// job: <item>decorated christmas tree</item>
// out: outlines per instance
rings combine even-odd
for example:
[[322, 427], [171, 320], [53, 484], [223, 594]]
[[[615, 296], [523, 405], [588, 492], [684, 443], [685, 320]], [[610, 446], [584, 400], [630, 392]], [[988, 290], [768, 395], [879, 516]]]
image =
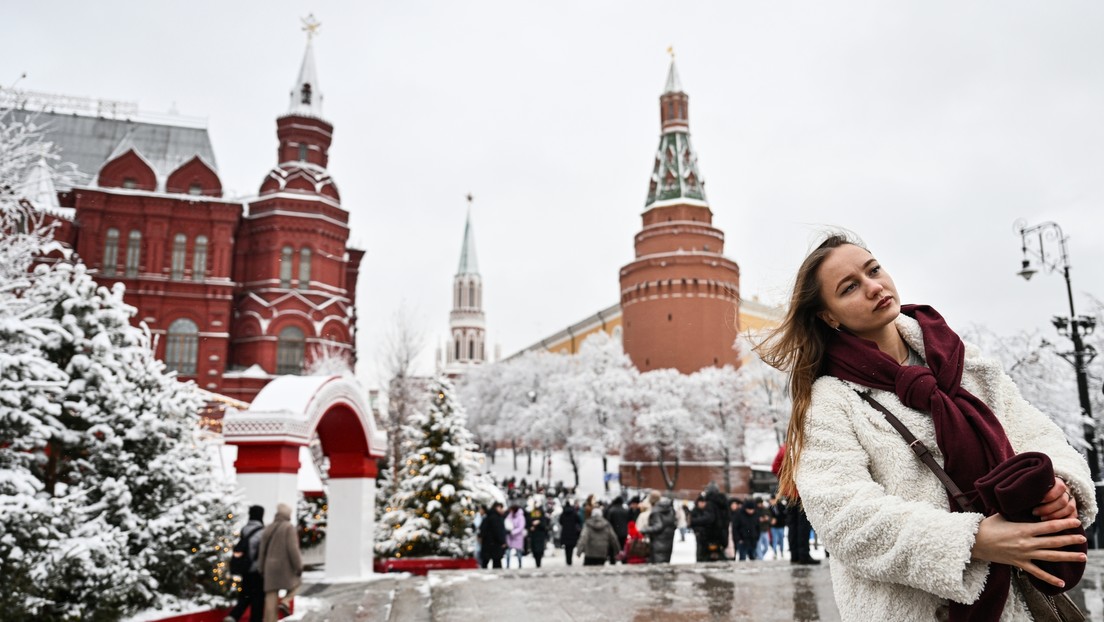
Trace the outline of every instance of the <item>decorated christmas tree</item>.
[[402, 475], [380, 521], [376, 554], [387, 557], [469, 557], [473, 554], [475, 537], [473, 523], [479, 505], [487, 505], [501, 498], [501, 494], [483, 471], [471, 433], [466, 427], [466, 415], [454, 396], [454, 390], [447, 379], [441, 378], [432, 383], [433, 397], [426, 413], [415, 413], [403, 431], [404, 456], [400, 464]]

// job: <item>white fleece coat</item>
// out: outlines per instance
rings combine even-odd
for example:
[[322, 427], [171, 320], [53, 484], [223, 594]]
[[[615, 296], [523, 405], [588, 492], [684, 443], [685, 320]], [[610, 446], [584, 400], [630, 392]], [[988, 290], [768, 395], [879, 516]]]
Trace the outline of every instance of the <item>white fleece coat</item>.
[[[936, 442], [931, 414], [905, 407], [893, 392], [875, 390], [827, 376], [816, 380], [804, 427], [804, 447], [795, 472], [797, 486], [810, 521], [831, 555], [831, 572], [836, 599], [843, 621], [924, 621], [944, 619], [949, 600], [970, 604], [979, 597], [987, 578], [989, 563], [971, 559], [971, 551], [982, 514], [950, 512], [946, 490], [932, 472], [921, 462], [881, 413], [863, 401], [854, 389], [869, 393], [903, 422], [931, 450], [937, 462], [944, 461]], [[962, 385], [989, 406], [1001, 422], [1015, 452], [1038, 451], [1050, 456], [1057, 475], [1065, 479], [1077, 501], [1083, 525], [1095, 520], [1095, 493], [1085, 458], [1068, 444], [1064, 434], [1050, 419], [1028, 403], [996, 361], [982, 358], [976, 347], [967, 345]], [[902, 313], [895, 323], [904, 340], [922, 357], [925, 352], [919, 323]], [[1001, 622], [1032, 620], [1018, 595], [1009, 597]]]

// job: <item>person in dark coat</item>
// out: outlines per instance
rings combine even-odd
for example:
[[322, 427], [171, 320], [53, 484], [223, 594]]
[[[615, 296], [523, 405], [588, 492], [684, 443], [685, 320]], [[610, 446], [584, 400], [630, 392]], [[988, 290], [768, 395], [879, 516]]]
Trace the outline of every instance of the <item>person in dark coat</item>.
[[609, 522], [618, 540], [618, 551], [623, 546], [628, 534], [629, 513], [623, 504], [623, 498], [619, 496], [614, 498], [611, 504], [605, 511], [605, 517]]
[[717, 533], [717, 527], [719, 523], [715, 509], [707, 500], [704, 494], [698, 497], [691, 512], [690, 527], [694, 530], [697, 550], [696, 560], [700, 562], [709, 561], [718, 561], [722, 559], [724, 546], [721, 542], [722, 538], [727, 539], [726, 532]]
[[264, 510], [263, 506], [253, 505], [248, 510], [248, 521], [241, 531], [241, 537], [248, 539], [249, 554], [252, 561], [249, 570], [242, 578], [242, 584], [235, 607], [229, 613], [223, 622], [239, 622], [248, 607], [250, 613], [249, 622], [262, 622], [264, 611], [264, 589], [263, 580], [259, 566], [259, 552], [261, 536], [263, 531], [263, 518]]
[[776, 497], [772, 497], [769, 510], [771, 519], [771, 545], [775, 559], [781, 559], [784, 552], [785, 528], [787, 521], [787, 508], [784, 502], [780, 499]]
[[[809, 550], [809, 541], [812, 531], [812, 527], [798, 497], [790, 500], [787, 506], [787, 524], [791, 564], [817, 565], [822, 562], [811, 557]], [[785, 457], [786, 445], [781, 445], [772, 464], [772, 472], [778, 475], [781, 470], [782, 463]]]
[[674, 536], [677, 525], [677, 518], [672, 500], [664, 497], [659, 499], [656, 504], [651, 510], [648, 519], [648, 523], [640, 532], [648, 536], [651, 544], [649, 563], [669, 563], [671, 558]]
[[528, 528], [529, 547], [534, 559], [536, 567], [540, 569], [547, 542], [551, 532], [551, 525], [543, 509], [538, 506], [533, 509], [530, 513], [527, 522]]
[[628, 511], [628, 522], [635, 522], [641, 514], [641, 500], [640, 496], [634, 496], [629, 499], [627, 511]]
[[505, 509], [502, 503], [495, 502], [481, 524], [479, 534], [481, 549], [481, 567], [486, 568], [490, 565], [497, 569], [502, 569], [502, 559], [507, 547], [504, 517]]
[[583, 523], [580, 517], [579, 509], [570, 502], [566, 502], [559, 518], [559, 523], [561, 527], [560, 539], [565, 552], [566, 562], [568, 566], [572, 565], [573, 554], [574, 549], [578, 542]]
[[732, 518], [732, 536], [739, 560], [755, 560], [760, 532], [759, 515], [757, 504], [754, 498], [747, 498]]

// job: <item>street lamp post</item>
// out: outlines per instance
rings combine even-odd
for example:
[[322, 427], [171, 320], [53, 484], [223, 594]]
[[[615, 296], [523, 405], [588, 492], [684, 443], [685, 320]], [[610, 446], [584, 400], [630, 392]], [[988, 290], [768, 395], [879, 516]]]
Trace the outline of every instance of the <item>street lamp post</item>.
[[[1037, 271], [1032, 264], [1031, 255], [1044, 268], [1050, 272], [1061, 270], [1065, 280], [1069, 307], [1069, 316], [1056, 316], [1051, 320], [1059, 333], [1070, 338], [1073, 344], [1073, 351], [1057, 353], [1074, 367], [1082, 416], [1083, 433], [1087, 446], [1087, 458], [1095, 487], [1098, 505], [1104, 492], [1104, 484], [1101, 480], [1100, 452], [1088, 389], [1087, 367], [1096, 354], [1095, 347], [1083, 343], [1083, 337], [1091, 334], [1095, 327], [1095, 318], [1090, 316], [1078, 316], [1075, 311], [1070, 275], [1070, 267], [1067, 248], [1067, 240], [1058, 224], [1049, 221], [1028, 228], [1022, 221], [1016, 225], [1021, 236], [1023, 254], [1022, 267], [1018, 274], [1028, 281]], [[1097, 539], [1099, 529], [1094, 524], [1090, 534], [1090, 545], [1097, 549], [1101, 543]], [[1054, 251], [1043, 243], [1049, 239], [1058, 243], [1058, 257], [1054, 257]]]

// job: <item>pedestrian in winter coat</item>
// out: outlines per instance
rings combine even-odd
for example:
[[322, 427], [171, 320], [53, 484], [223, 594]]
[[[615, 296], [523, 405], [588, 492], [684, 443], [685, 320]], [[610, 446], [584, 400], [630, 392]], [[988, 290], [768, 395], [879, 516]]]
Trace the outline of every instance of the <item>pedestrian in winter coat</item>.
[[673, 546], [674, 534], [677, 527], [676, 511], [670, 498], [660, 498], [651, 510], [648, 516], [648, 524], [640, 531], [649, 537], [651, 547], [649, 563], [670, 563]]
[[564, 549], [567, 566], [572, 565], [573, 553], [578, 542], [583, 523], [579, 515], [579, 510], [569, 501], [564, 507], [559, 519], [559, 523], [561, 527], [560, 539]]
[[770, 518], [769, 508], [765, 500], [761, 499], [756, 502], [756, 507], [759, 524], [759, 538], [756, 550], [756, 559], [765, 559], [766, 554], [770, 548]]
[[694, 509], [691, 511], [690, 526], [694, 531], [697, 545], [697, 561], [719, 561], [723, 559], [724, 551], [729, 537], [728, 532], [714, 504], [709, 502], [703, 492], [696, 501]]
[[[265, 595], [264, 606], [264, 622], [277, 622], [279, 614], [287, 615], [290, 611], [290, 603], [301, 584], [302, 563], [296, 526], [291, 521], [291, 506], [281, 503], [276, 506], [275, 519], [263, 530], [258, 555], [258, 566], [262, 572]], [[278, 593], [282, 590], [286, 590], [284, 597], [280, 598]]]
[[629, 517], [629, 510], [624, 506], [622, 497], [619, 496], [614, 498], [609, 507], [605, 511], [605, 517], [609, 522], [613, 529], [618, 539], [618, 550], [623, 545], [627, 537]]
[[506, 534], [507, 550], [505, 568], [510, 568], [510, 558], [516, 555], [517, 567], [521, 569], [525, 546], [525, 541], [527, 530], [526, 515], [520, 506], [514, 505], [506, 515], [507, 536]]
[[[1057, 591], [1062, 582], [1058, 576], [1084, 568], [1083, 535], [1077, 531], [1097, 518], [1094, 486], [1084, 457], [1069, 445], [1063, 432], [1049, 418], [1027, 402], [1001, 366], [961, 340], [933, 308], [901, 304], [895, 283], [867, 249], [843, 236], [833, 234], [807, 257], [798, 272], [787, 315], [758, 349], [766, 362], [789, 371], [793, 406], [779, 481], [782, 493], [797, 492], [813, 526], [832, 554], [832, 582], [842, 620], [1032, 620], [1011, 577], [1015, 566]], [[1037, 518], [1030, 522], [1012, 522], [990, 506], [979, 512], [964, 510], [951, 500], [944, 485], [915, 455], [911, 447], [865, 395], [896, 416], [933, 455], [960, 489], [975, 499], [975, 485], [1022, 452], [1038, 452], [1052, 470], [1037, 471], [1052, 480], [1033, 495], [1020, 497]]]
[[752, 560], [756, 559], [759, 536], [759, 516], [756, 501], [752, 498], [748, 498], [740, 505], [739, 510], [735, 512], [732, 521], [732, 536], [738, 558], [742, 561], [748, 559]]
[[252, 505], [248, 511], [248, 521], [241, 531], [241, 537], [247, 539], [250, 558], [252, 562], [247, 572], [242, 578], [241, 588], [235, 605], [223, 622], [239, 622], [248, 607], [250, 613], [249, 622], [263, 622], [265, 590], [259, 564], [259, 552], [263, 528], [263, 519], [264, 507], [257, 505]]
[[787, 510], [785, 503], [780, 499], [776, 497], [772, 497], [769, 509], [770, 517], [771, 548], [775, 559], [781, 559], [784, 552], [785, 531]]
[[492, 567], [498, 569], [502, 569], [502, 558], [507, 548], [507, 535], [504, 525], [504, 505], [500, 502], [495, 502], [484, 518], [480, 526], [479, 533], [481, 556], [480, 562], [482, 568]]
[[528, 523], [528, 534], [530, 545], [530, 550], [534, 558], [536, 567], [540, 569], [547, 541], [551, 532], [551, 525], [542, 508], [536, 507], [530, 512]]
[[620, 550], [619, 541], [610, 524], [602, 515], [599, 510], [594, 509], [585, 523], [578, 544], [577, 555], [584, 557], [584, 566], [599, 566], [604, 564], [607, 559], [613, 560]]

